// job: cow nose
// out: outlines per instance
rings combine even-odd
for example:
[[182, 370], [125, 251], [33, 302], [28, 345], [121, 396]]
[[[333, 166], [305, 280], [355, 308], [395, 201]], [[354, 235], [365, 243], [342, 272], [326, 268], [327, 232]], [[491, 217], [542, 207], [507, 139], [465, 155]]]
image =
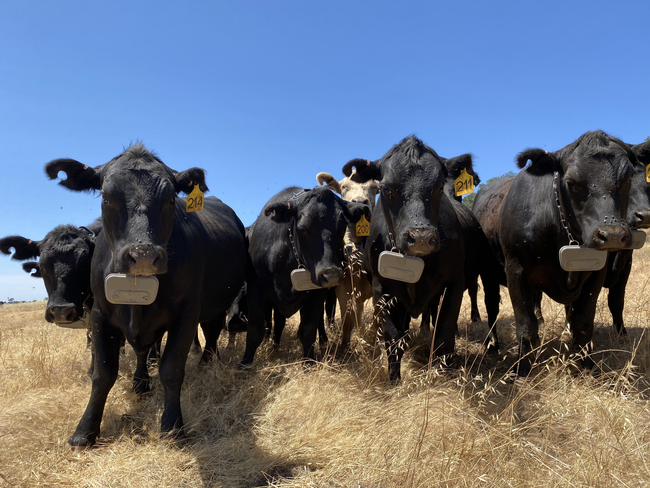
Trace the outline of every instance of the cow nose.
[[66, 305], [64, 306], [55, 306], [47, 307], [46, 312], [46, 321], [50, 323], [70, 323], [74, 321], [77, 317], [76, 308], [74, 305]]
[[130, 273], [140, 275], [150, 275], [162, 272], [162, 268], [165, 261], [165, 252], [161, 247], [148, 245], [140, 245], [126, 250], [126, 260], [128, 264]]
[[650, 209], [646, 209], [642, 210], [639, 210], [634, 213], [635, 223], [638, 228], [645, 228], [650, 227]]
[[369, 203], [369, 199], [365, 198], [355, 198], [351, 201], [354, 203], [359, 203], [368, 205]]
[[629, 228], [618, 225], [610, 225], [601, 227], [594, 232], [594, 240], [596, 243], [596, 248], [602, 250], [612, 250], [624, 248], [628, 245], [631, 239], [631, 234]]
[[410, 254], [421, 255], [437, 251], [439, 247], [438, 231], [434, 229], [410, 229], [404, 235], [407, 246]]
[[317, 274], [318, 284], [323, 287], [330, 288], [338, 285], [343, 275], [342, 269], [336, 268], [329, 268]]

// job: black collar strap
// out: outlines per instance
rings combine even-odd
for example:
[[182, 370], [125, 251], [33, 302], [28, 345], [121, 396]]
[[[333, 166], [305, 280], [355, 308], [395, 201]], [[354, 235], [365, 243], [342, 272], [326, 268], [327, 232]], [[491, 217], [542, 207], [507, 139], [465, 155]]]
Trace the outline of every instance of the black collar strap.
[[579, 245], [579, 243], [573, 236], [570, 230], [568, 221], [566, 219], [561, 199], [561, 193], [558, 180], [559, 172], [554, 172], [553, 186], [555, 197], [555, 202], [558, 209], [559, 214], [561, 223], [565, 230], [567, 234], [569, 241], [569, 245]]
[[395, 234], [394, 229], [387, 202], [380, 188], [380, 192], [382, 203], [382, 210], [387, 226], [388, 230], [388, 234], [389, 240], [391, 247], [390, 252], [399, 252], [395, 242]]

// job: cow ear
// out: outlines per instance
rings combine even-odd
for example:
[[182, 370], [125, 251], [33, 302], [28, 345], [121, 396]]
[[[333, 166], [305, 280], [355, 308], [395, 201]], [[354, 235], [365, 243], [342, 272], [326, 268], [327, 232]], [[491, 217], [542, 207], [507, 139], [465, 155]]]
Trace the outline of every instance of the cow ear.
[[650, 140], [645, 142], [637, 145], [632, 146], [631, 149], [634, 153], [641, 164], [647, 167], [650, 163]]
[[[345, 176], [350, 177], [351, 180], [356, 182], [363, 183], [372, 180], [381, 180], [381, 171], [378, 162], [374, 161], [372, 162], [368, 160], [358, 158], [350, 161], [343, 166], [342, 171]], [[353, 174], [353, 168], [357, 170]]]
[[460, 174], [463, 168], [468, 174], [473, 176], [474, 184], [476, 186], [480, 184], [480, 179], [477, 173], [473, 170], [472, 155], [468, 153], [456, 157], [450, 158], [445, 160], [445, 165], [447, 169], [449, 177], [455, 180]]
[[101, 178], [99, 172], [100, 166], [93, 168], [72, 159], [56, 159], [46, 164], [45, 171], [50, 180], [55, 180], [58, 176], [59, 172], [65, 172], [67, 176], [65, 180], [59, 181], [59, 185], [73, 191], [92, 191], [101, 189]]
[[176, 173], [176, 191], [188, 194], [193, 190], [195, 184], [198, 184], [201, 191], [205, 192], [209, 190], [205, 182], [205, 171], [201, 168], [194, 167], [184, 171]]
[[319, 186], [323, 185], [325, 182], [325, 186], [339, 194], [341, 193], [340, 183], [330, 174], [325, 172], [319, 172], [316, 176], [317, 181]]
[[276, 222], [288, 222], [291, 217], [295, 215], [295, 210], [292, 205], [288, 202], [281, 202], [268, 205], [264, 210], [264, 215], [269, 217]]
[[[42, 278], [39, 265], [38, 262], [37, 262], [29, 261], [31, 262], [27, 262], [23, 263], [22, 267], [25, 272], [30, 273], [32, 277], [37, 278]], [[34, 271], [33, 273], [31, 272]]]
[[38, 257], [40, 255], [40, 251], [39, 247], [40, 241], [33, 241], [21, 236], [10, 236], [0, 240], [0, 252], [6, 255], [10, 255], [10, 249], [14, 248], [14, 253], [10, 259], [21, 261]]
[[557, 170], [559, 166], [559, 162], [555, 154], [551, 153], [539, 148], [531, 148], [519, 153], [516, 159], [517, 165], [520, 168], [524, 168], [529, 160], [531, 161], [531, 166], [526, 170], [533, 174], [538, 175], [551, 173]]
[[346, 207], [348, 211], [348, 220], [350, 224], [356, 224], [362, 216], [365, 216], [369, 222], [371, 218], [371, 211], [370, 207], [366, 204], [359, 203], [355, 202], [347, 202], [343, 201], [343, 203]]

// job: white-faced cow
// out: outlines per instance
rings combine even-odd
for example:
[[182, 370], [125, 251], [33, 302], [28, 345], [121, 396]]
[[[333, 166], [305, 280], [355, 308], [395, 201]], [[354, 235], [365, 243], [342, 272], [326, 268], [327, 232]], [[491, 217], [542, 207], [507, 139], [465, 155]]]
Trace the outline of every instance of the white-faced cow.
[[[307, 191], [296, 187], [289, 187], [271, 198], [254, 224], [249, 234], [249, 249], [255, 275], [247, 278], [248, 324], [246, 348], [242, 364], [250, 364], [253, 360], [255, 352], [263, 340], [265, 315], [272, 307], [275, 313], [274, 334], [279, 342], [278, 318], [285, 319], [300, 311], [301, 318], [298, 334], [303, 346], [304, 358], [314, 359], [314, 347], [318, 325], [323, 322], [325, 298], [329, 287], [337, 286], [343, 276], [343, 238], [349, 223], [358, 221], [362, 214], [369, 218], [368, 205], [346, 202], [324, 186]], [[298, 269], [307, 269], [311, 282], [317, 289], [298, 291], [292, 285], [291, 272]]]
[[[342, 326], [342, 347], [348, 347], [350, 339], [352, 328], [360, 325], [364, 309], [364, 302], [372, 297], [372, 287], [361, 266], [362, 242], [364, 238], [356, 236], [356, 229], [354, 225], [348, 228], [345, 238], [345, 248], [348, 264], [345, 268], [344, 276], [339, 284], [334, 290], [339, 304]], [[350, 177], [345, 177], [338, 182], [330, 173], [320, 172], [315, 176], [319, 185], [323, 185], [340, 194], [344, 201], [367, 204], [372, 212], [374, 209], [376, 197], [379, 190], [379, 185], [374, 179], [362, 183], [353, 181]], [[329, 321], [333, 322], [335, 307], [326, 306]]]
[[501, 214], [499, 236], [504, 254], [508, 286], [515, 315], [520, 358], [517, 369], [519, 376], [528, 376], [531, 368], [531, 353], [539, 346], [538, 321], [535, 312], [535, 304], [542, 291], [558, 303], [572, 304], [570, 321], [574, 347], [583, 354], [582, 364], [586, 367], [593, 367], [593, 361], [588, 354], [593, 333], [594, 318], [597, 300], [607, 274], [606, 267], [598, 271], [566, 271], [561, 268], [558, 251], [571, 242], [596, 250], [614, 251], [631, 246], [631, 233], [626, 219], [635, 154], [627, 145], [601, 131], [586, 133], [572, 143], [553, 153], [538, 149], [528, 149], [517, 156], [518, 166], [523, 169], [514, 179], [504, 200]]
[[[378, 161], [356, 159], [348, 162], [343, 168], [343, 174], [350, 175], [354, 167], [357, 170], [351, 179], [359, 181], [376, 180], [380, 183], [380, 194], [371, 223], [364, 256], [364, 267], [371, 273], [374, 298], [378, 308], [382, 306], [381, 320], [388, 357], [390, 381], [399, 381], [401, 360], [404, 350], [404, 340], [408, 334], [411, 317], [417, 317], [433, 307], [437, 308], [443, 295], [434, 341], [434, 353], [440, 356], [451, 355], [454, 351], [458, 316], [465, 286], [464, 269], [465, 249], [461, 226], [450, 200], [443, 192], [448, 172], [443, 160], [436, 152], [414, 136], [409, 136], [393, 147]], [[380, 253], [392, 250], [403, 255], [418, 257], [424, 261], [424, 269], [418, 282], [409, 283], [381, 276], [378, 267]], [[387, 303], [382, 303], [382, 297], [388, 297]]]
[[[106, 398], [117, 377], [119, 357], [119, 338], [123, 334], [138, 355], [146, 355], [153, 344], [167, 331], [167, 343], [159, 365], [160, 380], [164, 390], [164, 408], [161, 419], [161, 434], [181, 435], [183, 424], [180, 401], [180, 391], [184, 376], [186, 359], [200, 322], [217, 337], [223, 325], [227, 309], [243, 284], [248, 259], [243, 225], [232, 210], [215, 197], [206, 198], [204, 210], [191, 213], [186, 212], [185, 200], [176, 197], [179, 192], [189, 193], [197, 187], [206, 192], [204, 172], [200, 167], [178, 172], [166, 166], [160, 159], [139, 144], [131, 147], [106, 164], [93, 168], [71, 159], [59, 159], [46, 164], [46, 172], [52, 180], [62, 171], [68, 175], [60, 184], [73, 191], [101, 191], [103, 232], [97, 236], [91, 269], [91, 286], [94, 296], [91, 321], [95, 351], [95, 363], [90, 401], [69, 443], [74, 446], [92, 446], [98, 436]], [[121, 273], [134, 278], [156, 276], [159, 282], [157, 298], [149, 305], [118, 305], [110, 303], [106, 297], [104, 279], [111, 273]], [[133, 381], [140, 383], [139, 391], [148, 389], [148, 371], [137, 370]]]

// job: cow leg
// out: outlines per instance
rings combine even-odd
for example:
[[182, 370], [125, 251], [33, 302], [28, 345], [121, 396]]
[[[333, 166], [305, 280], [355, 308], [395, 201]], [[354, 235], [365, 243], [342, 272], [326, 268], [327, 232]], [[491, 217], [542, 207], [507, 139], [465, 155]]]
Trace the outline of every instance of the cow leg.
[[338, 287], [329, 289], [326, 298], [325, 311], [327, 318], [327, 323], [331, 328], [334, 324], [335, 318], [338, 289]]
[[198, 329], [197, 327], [197, 331], [194, 337], [193, 343], [191, 349], [192, 353], [198, 354], [201, 353], [202, 349], [201, 343], [199, 338]]
[[335, 291], [339, 304], [339, 308], [341, 315], [341, 324], [342, 328], [341, 345], [344, 349], [349, 346], [354, 320], [353, 302], [350, 295], [350, 286], [348, 286], [348, 279], [347, 274], [344, 278], [344, 282], [336, 287]]
[[213, 357], [220, 359], [217, 346], [217, 341], [224, 326], [227, 313], [227, 311], [223, 311], [222, 313], [218, 314], [216, 318], [205, 322], [200, 323], [205, 339], [205, 345], [203, 353], [199, 362], [199, 366], [207, 365]]
[[606, 268], [593, 274], [584, 284], [580, 296], [571, 306], [570, 319], [570, 325], [573, 336], [573, 346], [582, 356], [582, 366], [588, 369], [593, 368], [594, 364], [593, 360], [589, 355], [592, 348], [591, 342], [593, 335], [595, 314], [598, 297], [602, 288], [606, 274]]
[[534, 304], [535, 309], [534, 307], [535, 314], [538, 324], [538, 326], [543, 326], [545, 322], [545, 321], [542, 314], [541, 307], [541, 303], [543, 295], [544, 294], [540, 291], [539, 291], [535, 293]]
[[275, 346], [279, 347], [280, 345], [282, 333], [285, 327], [286, 323], [286, 317], [276, 309], [274, 307], [273, 318], [274, 316], [273, 331], [273, 341]]
[[151, 366], [158, 363], [160, 359], [162, 345], [162, 341], [163, 337], [161, 336], [154, 344], [150, 349], [148, 353], [147, 360], [147, 365]]
[[91, 395], [86, 409], [73, 435], [68, 442], [71, 446], [80, 447], [88, 447], [94, 444], [99, 433], [101, 421], [107, 397], [117, 378], [119, 366], [120, 344], [123, 335], [121, 331], [109, 325], [97, 310], [92, 312], [93, 332], [94, 366], [92, 380]]
[[246, 338], [246, 345], [244, 355], [240, 363], [243, 366], [251, 364], [257, 349], [261, 344], [265, 336], [265, 318], [272, 309], [271, 304], [265, 300], [261, 289], [256, 280], [249, 278], [247, 280], [247, 292], [246, 297], [248, 309], [248, 322]]
[[317, 332], [318, 330], [318, 340], [320, 345], [324, 345], [328, 343], [328, 338], [326, 333], [325, 322], [323, 318], [319, 320]]
[[481, 321], [480, 313], [478, 309], [477, 295], [478, 291], [478, 285], [477, 281], [471, 281], [468, 286], [467, 289], [471, 304], [471, 321], [476, 322]]
[[387, 354], [389, 379], [392, 383], [397, 384], [401, 378], [401, 360], [407, 345], [407, 340], [411, 317], [403, 305], [399, 301], [395, 300], [388, 308], [380, 312], [386, 350]]
[[489, 354], [498, 354], [499, 348], [499, 342], [496, 327], [496, 321], [498, 317], [500, 308], [500, 301], [501, 297], [500, 292], [500, 283], [493, 277], [487, 277], [484, 279], [482, 278], [484, 293], [484, 301], [488, 317], [488, 326], [489, 330], [486, 351]]
[[298, 331], [298, 335], [303, 347], [303, 355], [305, 359], [315, 359], [314, 350], [314, 345], [316, 338], [316, 334], [318, 326], [324, 315], [324, 309], [325, 291], [312, 291], [301, 307], [300, 312], [301, 321]]
[[535, 307], [539, 294], [532, 289], [529, 282], [523, 274], [521, 267], [517, 264], [508, 262], [506, 266], [508, 288], [514, 312], [516, 324], [516, 334], [519, 346], [519, 358], [517, 366], [517, 374], [521, 377], [525, 377], [529, 375], [531, 370], [531, 364], [530, 357], [535, 349], [539, 348], [540, 342], [538, 331], [538, 319], [535, 313]]
[[421, 317], [421, 321], [420, 330], [425, 331], [426, 331], [430, 330], [431, 324], [432, 309], [429, 309], [423, 313]]
[[264, 337], [267, 338], [271, 337], [273, 328], [273, 306], [269, 304], [264, 309], [263, 319], [264, 325]]
[[[437, 324], [434, 329], [435, 333], [433, 344], [434, 349], [433, 351], [436, 356], [448, 356], [453, 354], [455, 350], [455, 340], [457, 329], [457, 323], [463, 296], [464, 288], [461, 283], [447, 286], [438, 316]], [[433, 301], [434, 306], [440, 303], [438, 298]]]
[[183, 322], [174, 325], [168, 331], [168, 343], [171, 347], [166, 347], [160, 362], [159, 374], [164, 394], [164, 408], [161, 419], [161, 436], [169, 434], [182, 435], [183, 421], [180, 402], [181, 389], [185, 373], [185, 365], [195, 334], [199, 307], [197, 303], [196, 313], [191, 313], [190, 309], [178, 314]]
[[[617, 333], [621, 335], [626, 335], [627, 331], [624, 325], [623, 316], [625, 293], [626, 286], [628, 281], [631, 269], [632, 259], [631, 254], [627, 265], [623, 266], [617, 279], [614, 283], [610, 284], [608, 295], [608, 306], [612, 316], [613, 321], [613, 325]], [[620, 250], [619, 254], [623, 254]]]
[[133, 376], [132, 385], [133, 391], [137, 394], [143, 394], [150, 391], [150, 378], [148, 369], [150, 353], [156, 346], [156, 344], [149, 349], [145, 349], [141, 351], [136, 351], [136, 369]]

